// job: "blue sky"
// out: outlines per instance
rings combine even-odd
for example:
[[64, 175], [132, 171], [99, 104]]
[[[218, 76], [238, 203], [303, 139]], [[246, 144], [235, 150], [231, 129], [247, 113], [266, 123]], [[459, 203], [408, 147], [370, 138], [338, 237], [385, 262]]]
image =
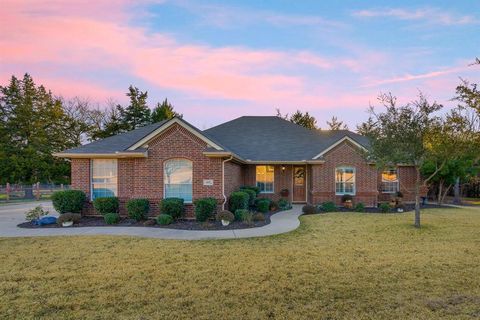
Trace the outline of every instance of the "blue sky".
[[125, 89], [131, 84], [149, 92], [151, 105], [167, 96], [187, 120], [203, 129], [241, 115], [274, 115], [277, 108], [290, 113], [298, 109], [309, 112], [317, 118], [321, 127], [333, 114], [347, 122], [351, 128], [366, 118], [366, 110], [380, 92], [391, 92], [404, 102], [411, 101], [420, 90], [432, 99], [449, 106], [460, 77], [479, 83], [479, 67], [468, 66], [480, 53], [478, 34], [480, 27], [480, 2], [472, 1], [361, 1], [145, 1], [133, 2], [121, 0], [87, 5], [82, 1], [63, 2], [56, 0], [34, 3], [7, 0], [0, 24], [0, 50], [5, 53], [0, 61], [0, 78], [4, 84], [12, 74], [20, 75], [27, 71], [39, 82], [66, 98], [74, 96], [86, 97], [103, 107], [106, 98], [125, 103]]

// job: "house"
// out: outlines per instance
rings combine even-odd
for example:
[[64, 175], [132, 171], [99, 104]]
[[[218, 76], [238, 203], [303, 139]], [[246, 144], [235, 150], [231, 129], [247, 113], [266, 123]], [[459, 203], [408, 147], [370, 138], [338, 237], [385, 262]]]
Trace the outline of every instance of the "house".
[[[175, 118], [143, 127], [56, 154], [57, 156], [71, 159], [71, 180], [73, 189], [83, 190], [91, 201], [97, 197], [118, 196], [123, 214], [125, 201], [132, 198], [146, 198], [150, 200], [153, 215], [158, 214], [158, 202], [164, 197], [180, 197], [185, 200], [188, 216], [193, 216], [193, 200], [203, 197], [214, 197], [222, 207], [227, 207], [229, 195], [243, 185], [256, 185], [261, 189], [261, 196], [277, 200], [288, 190], [288, 199], [294, 203], [308, 203], [317, 204], [327, 201], [333, 201], [340, 205], [342, 194], [352, 194], [354, 203], [362, 202], [367, 206], [376, 206], [379, 201], [387, 201], [398, 191], [403, 192], [405, 201], [414, 201], [415, 169], [410, 166], [397, 166], [381, 172], [363, 156], [369, 145], [368, 138], [346, 130], [331, 131], [310, 130], [275, 116], [244, 116], [203, 131], [196, 128], [181, 118]], [[94, 214], [91, 203], [85, 210], [85, 214]]]

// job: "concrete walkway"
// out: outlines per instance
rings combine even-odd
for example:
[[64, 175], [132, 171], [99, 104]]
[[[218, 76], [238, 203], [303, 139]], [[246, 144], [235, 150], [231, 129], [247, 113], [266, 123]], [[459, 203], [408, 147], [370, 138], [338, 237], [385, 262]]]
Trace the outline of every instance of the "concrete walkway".
[[201, 231], [140, 227], [89, 227], [67, 228], [26, 229], [16, 227], [20, 223], [25, 222], [25, 217], [24, 213], [28, 210], [40, 204], [51, 213], [55, 212], [50, 202], [35, 202], [31, 203], [5, 205], [0, 206], [0, 237], [21, 237], [44, 236], [75, 235], [107, 235], [130, 236], [165, 239], [190, 240], [227, 239], [261, 237], [284, 233], [294, 230], [300, 225], [298, 218], [301, 214], [301, 205], [295, 205], [291, 210], [279, 212], [271, 217], [271, 223], [262, 227], [237, 230], [219, 230], [213, 231], [209, 230]]

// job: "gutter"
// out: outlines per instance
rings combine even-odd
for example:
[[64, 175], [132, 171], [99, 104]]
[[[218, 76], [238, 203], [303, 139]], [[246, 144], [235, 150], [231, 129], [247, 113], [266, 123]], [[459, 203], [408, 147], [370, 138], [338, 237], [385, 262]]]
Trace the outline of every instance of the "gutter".
[[229, 158], [222, 161], [222, 196], [223, 194], [224, 201], [222, 204], [222, 210], [225, 210], [225, 205], [227, 201], [227, 198], [225, 194], [225, 163], [232, 160], [233, 159], [233, 155], [232, 154]]

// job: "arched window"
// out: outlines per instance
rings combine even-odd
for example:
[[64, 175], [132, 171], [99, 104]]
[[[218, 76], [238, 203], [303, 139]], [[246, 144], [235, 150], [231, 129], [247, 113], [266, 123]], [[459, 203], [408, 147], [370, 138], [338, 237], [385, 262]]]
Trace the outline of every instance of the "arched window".
[[165, 161], [164, 166], [164, 198], [173, 198], [171, 197], [181, 198], [187, 203], [192, 202], [192, 180], [193, 175], [192, 166], [192, 162], [186, 159], [182, 159], [172, 159]]

